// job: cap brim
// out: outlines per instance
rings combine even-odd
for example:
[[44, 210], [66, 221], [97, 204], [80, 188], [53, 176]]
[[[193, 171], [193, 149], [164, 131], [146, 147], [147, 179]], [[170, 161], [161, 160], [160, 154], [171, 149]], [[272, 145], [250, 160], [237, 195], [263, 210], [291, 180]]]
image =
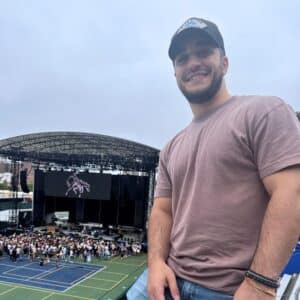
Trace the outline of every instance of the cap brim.
[[203, 44], [211, 44], [217, 47], [218, 47], [218, 45], [216, 41], [211, 37], [212, 36], [202, 29], [198, 28], [187, 28], [176, 35], [172, 38], [168, 53], [169, 56], [173, 61], [176, 56], [176, 55], [182, 51], [186, 41], [192, 36], [203, 39]]

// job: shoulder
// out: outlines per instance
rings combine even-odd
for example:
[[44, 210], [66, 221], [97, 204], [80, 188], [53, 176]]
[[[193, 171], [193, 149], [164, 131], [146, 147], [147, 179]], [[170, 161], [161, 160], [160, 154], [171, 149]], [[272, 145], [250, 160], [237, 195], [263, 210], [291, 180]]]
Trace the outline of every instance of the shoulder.
[[250, 95], [246, 96], [236, 96], [240, 107], [251, 111], [255, 111], [262, 114], [267, 113], [278, 107], [283, 106], [288, 106], [285, 102], [285, 101], [278, 97], [274, 96], [267, 96], [253, 95]]
[[284, 114], [292, 115], [297, 116], [291, 107], [291, 106], [287, 104], [284, 100], [278, 97], [274, 96], [268, 96], [251, 95], [247, 96], [237, 96], [239, 105], [238, 103], [237, 107], [240, 111], [241, 115], [244, 115], [246, 120], [259, 122], [268, 116], [272, 116], [275, 118], [277, 118]]
[[170, 154], [176, 145], [181, 142], [185, 135], [186, 131], [188, 127], [186, 127], [176, 134], [172, 139], [168, 141], [164, 147], [162, 149], [160, 153], [160, 159], [164, 159], [165, 160]]

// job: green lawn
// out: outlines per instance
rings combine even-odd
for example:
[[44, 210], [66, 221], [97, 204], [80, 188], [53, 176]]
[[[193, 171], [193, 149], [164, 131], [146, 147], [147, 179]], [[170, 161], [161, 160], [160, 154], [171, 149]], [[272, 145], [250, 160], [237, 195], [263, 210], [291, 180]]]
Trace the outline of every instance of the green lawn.
[[105, 266], [103, 270], [84, 280], [72, 288], [65, 292], [56, 292], [37, 288], [2, 282], [0, 280], [0, 300], [113, 300], [122, 298], [127, 290], [146, 267], [146, 255], [145, 254], [138, 256], [132, 256], [125, 258], [116, 257], [109, 260], [95, 259], [91, 262]]

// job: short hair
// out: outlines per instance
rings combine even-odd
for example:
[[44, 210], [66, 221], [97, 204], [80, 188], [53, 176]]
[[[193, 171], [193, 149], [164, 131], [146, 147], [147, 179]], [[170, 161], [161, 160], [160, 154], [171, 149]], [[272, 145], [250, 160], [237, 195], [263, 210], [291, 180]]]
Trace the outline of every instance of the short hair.
[[222, 56], [225, 56], [226, 54], [224, 49], [222, 48], [217, 48]]

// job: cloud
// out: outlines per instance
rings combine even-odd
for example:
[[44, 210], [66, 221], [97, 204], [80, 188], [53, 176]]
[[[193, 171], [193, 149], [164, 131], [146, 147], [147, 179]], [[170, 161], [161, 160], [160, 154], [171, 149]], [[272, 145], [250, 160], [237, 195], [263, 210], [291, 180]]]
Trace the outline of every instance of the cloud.
[[101, 133], [131, 139], [160, 148], [177, 132], [191, 120], [192, 115], [186, 102], [176, 86], [171, 63], [166, 54], [171, 37], [175, 31], [188, 16], [203, 16], [216, 22], [223, 33], [226, 49], [230, 62], [230, 68], [227, 77], [228, 84], [233, 94], [272, 94], [281, 96], [297, 110], [300, 110], [298, 79], [300, 67], [298, 52], [300, 40], [298, 12], [300, 8], [300, 1], [251, 1], [247, 2], [231, 1], [212, 1], [204, 3], [197, 0], [188, 3], [177, 0], [143, 2], [130, 0], [118, 2], [88, 1], [30, 1], [18, 1], [0, 2], [0, 41], [1, 45], [0, 58], [0, 96], [3, 114], [0, 122], [2, 138], [31, 132], [58, 130], [72, 130]]

